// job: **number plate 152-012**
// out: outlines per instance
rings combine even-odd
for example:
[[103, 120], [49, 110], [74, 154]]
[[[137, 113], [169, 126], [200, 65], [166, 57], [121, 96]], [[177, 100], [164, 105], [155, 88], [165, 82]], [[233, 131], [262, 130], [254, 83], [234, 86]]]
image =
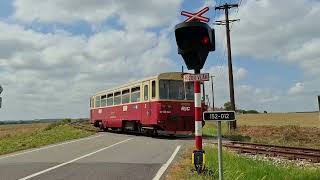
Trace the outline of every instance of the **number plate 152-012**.
[[235, 119], [235, 111], [216, 111], [210, 112], [208, 111], [203, 113], [203, 119], [206, 121], [234, 121]]

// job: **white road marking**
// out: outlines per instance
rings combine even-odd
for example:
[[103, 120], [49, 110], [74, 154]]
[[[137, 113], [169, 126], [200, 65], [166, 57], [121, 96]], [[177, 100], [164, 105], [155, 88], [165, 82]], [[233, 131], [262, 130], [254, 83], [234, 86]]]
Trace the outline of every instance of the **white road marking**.
[[161, 177], [166, 170], [169, 166], [177, 154], [179, 150], [181, 147], [181, 145], [177, 146], [175, 150], [171, 156], [166, 163], [162, 165], [162, 166], [158, 171], [156, 175], [152, 180], [160, 180]]
[[18, 180], [26, 180], [42, 174], [58, 168], [74, 162], [87, 157], [102, 151], [117, 145], [128, 141], [133, 139], [135, 138], [130, 138], [119, 142], [106, 147], [102, 148], [98, 150], [82, 156], [69, 161], [55, 166], [44, 170], [30, 175], [20, 179]]
[[81, 141], [90, 139], [99, 137], [105, 135], [103, 134], [99, 134], [101, 135], [92, 136], [85, 138], [69, 141], [57, 144], [46, 146], [28, 151], [26, 151], [18, 153], [5, 156], [1, 157], [0, 156], [0, 160], [3, 159], [16, 156], [25, 154], [33, 152], [42, 150], [47, 149], [54, 147], [55, 147], [68, 144]]

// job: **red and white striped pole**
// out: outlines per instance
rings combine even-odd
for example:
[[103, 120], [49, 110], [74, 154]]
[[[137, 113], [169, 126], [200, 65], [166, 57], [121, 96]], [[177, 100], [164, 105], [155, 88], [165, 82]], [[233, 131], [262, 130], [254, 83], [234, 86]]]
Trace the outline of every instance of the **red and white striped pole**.
[[201, 99], [201, 94], [200, 85], [200, 81], [194, 81], [194, 92], [195, 116], [195, 144], [196, 150], [202, 150], [202, 116]]

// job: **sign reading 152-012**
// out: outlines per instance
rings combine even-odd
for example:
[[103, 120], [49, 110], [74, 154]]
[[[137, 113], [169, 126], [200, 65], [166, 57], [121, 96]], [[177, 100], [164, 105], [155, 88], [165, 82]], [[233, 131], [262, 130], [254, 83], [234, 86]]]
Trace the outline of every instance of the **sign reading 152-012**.
[[203, 115], [204, 120], [208, 121], [212, 120], [210, 121], [234, 121], [235, 119], [235, 112], [233, 111], [215, 111], [213, 112], [204, 112]]

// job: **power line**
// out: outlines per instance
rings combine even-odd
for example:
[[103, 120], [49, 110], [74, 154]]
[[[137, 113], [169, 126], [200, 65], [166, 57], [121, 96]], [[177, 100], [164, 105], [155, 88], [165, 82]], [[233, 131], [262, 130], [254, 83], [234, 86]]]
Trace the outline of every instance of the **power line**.
[[[240, 8], [242, 3], [242, 0], [239, 0], [238, 3], [238, 5], [235, 17], [238, 17]], [[232, 27], [233, 24], [230, 25], [230, 29], [231, 31]]]
[[237, 12], [237, 16], [242, 2], [242, 0], [239, 0], [238, 2], [238, 6], [236, 14]]

